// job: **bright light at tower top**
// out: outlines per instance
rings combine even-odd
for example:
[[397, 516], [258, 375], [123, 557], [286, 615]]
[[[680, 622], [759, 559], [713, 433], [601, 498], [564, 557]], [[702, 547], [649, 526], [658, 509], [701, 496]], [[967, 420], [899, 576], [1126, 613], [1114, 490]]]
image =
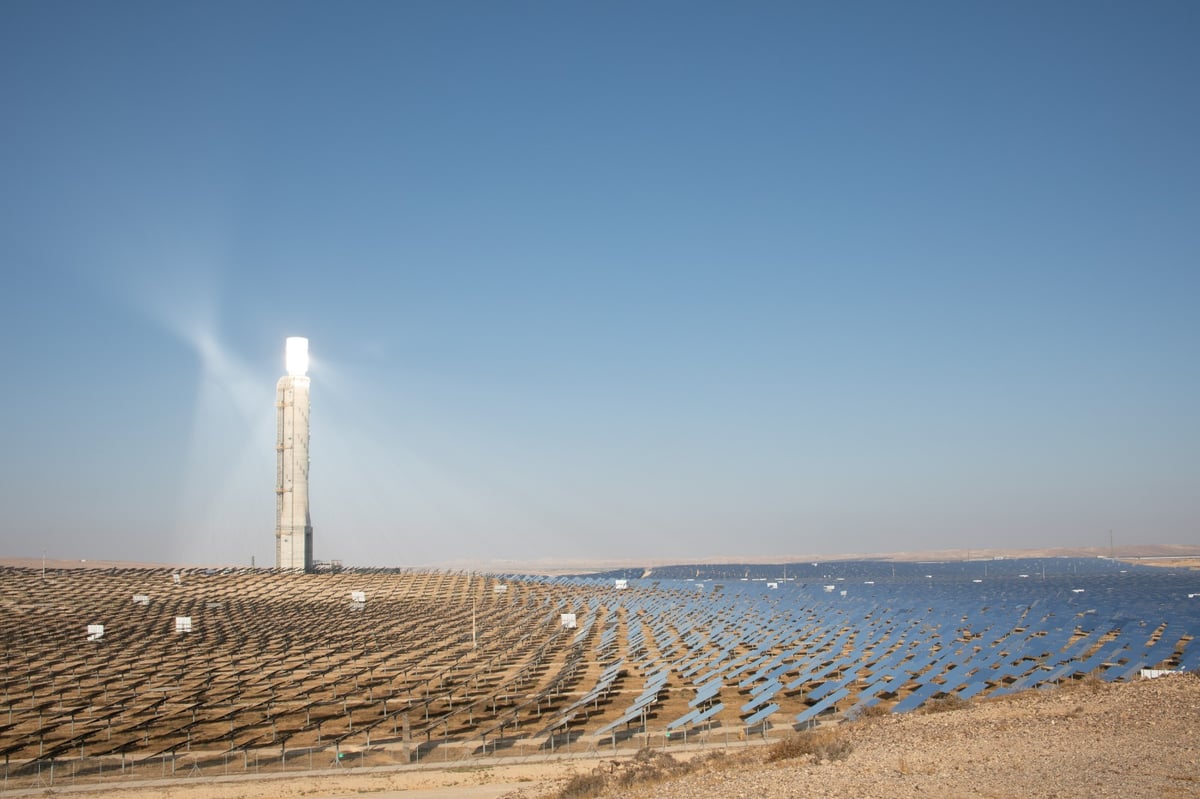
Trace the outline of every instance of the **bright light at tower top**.
[[290, 376], [296, 377], [305, 375], [309, 366], [308, 339], [303, 337], [287, 337], [286, 342], [286, 353], [285, 357], [286, 369]]

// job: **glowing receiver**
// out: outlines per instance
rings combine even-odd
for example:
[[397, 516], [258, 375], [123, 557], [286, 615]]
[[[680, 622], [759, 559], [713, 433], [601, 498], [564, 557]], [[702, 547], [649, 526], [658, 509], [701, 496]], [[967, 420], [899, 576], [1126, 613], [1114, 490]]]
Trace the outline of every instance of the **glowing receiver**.
[[308, 339], [303, 337], [288, 337], [286, 341], [285, 360], [287, 373], [294, 377], [300, 377], [305, 375], [309, 366]]

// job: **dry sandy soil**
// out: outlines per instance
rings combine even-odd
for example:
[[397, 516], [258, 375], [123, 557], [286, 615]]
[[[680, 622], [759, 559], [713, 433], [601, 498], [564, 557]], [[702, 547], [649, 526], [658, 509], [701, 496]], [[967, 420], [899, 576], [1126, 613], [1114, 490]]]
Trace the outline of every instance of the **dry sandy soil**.
[[[700, 796], [766, 799], [789, 797], [992, 797], [996, 799], [1092, 797], [1200, 797], [1200, 676], [1171, 676], [1116, 686], [1089, 680], [1070, 686], [973, 703], [952, 711], [884, 717], [820, 728], [822, 733], [850, 749], [843, 758], [823, 759], [810, 755], [769, 761], [771, 746], [737, 747], [724, 754], [698, 753], [690, 774], [628, 785], [615, 784], [631, 769], [628, 759], [578, 760], [505, 765], [494, 761], [437, 771], [419, 771], [408, 768], [270, 779], [182, 780], [93, 791], [69, 791], [76, 796], [195, 799], [265, 799], [269, 797], [341, 797], [369, 795], [410, 799], [498, 799], [535, 799], [558, 796], [573, 775], [603, 775], [610, 784], [600, 794], [580, 793], [574, 796], [677, 799]], [[10, 791], [7, 795], [46, 795], [41, 791]], [[682, 760], [692, 754], [675, 752], [672, 759]]]

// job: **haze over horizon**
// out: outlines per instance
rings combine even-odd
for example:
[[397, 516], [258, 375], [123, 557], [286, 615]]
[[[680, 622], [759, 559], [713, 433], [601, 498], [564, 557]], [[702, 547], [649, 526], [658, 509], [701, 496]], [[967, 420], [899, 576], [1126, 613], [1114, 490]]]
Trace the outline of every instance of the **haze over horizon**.
[[1076, 547], [1200, 542], [1200, 312], [1200, 47], [1200, 6], [1188, 2], [814, 5], [791, 3], [78, 3], [10, 1], [0, 6], [0, 328], [5, 343], [0, 411], [0, 555], [270, 565], [274, 560], [275, 392], [286, 336], [308, 336], [312, 353], [312, 504], [316, 558], [393, 566], [471, 559], [621, 559], [947, 549]]

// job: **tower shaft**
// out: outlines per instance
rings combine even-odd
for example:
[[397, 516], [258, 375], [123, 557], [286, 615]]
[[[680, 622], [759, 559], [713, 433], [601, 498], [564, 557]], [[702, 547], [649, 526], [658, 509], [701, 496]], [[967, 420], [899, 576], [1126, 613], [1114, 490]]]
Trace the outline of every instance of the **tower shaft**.
[[310, 379], [305, 376], [284, 376], [277, 383], [277, 483], [276, 568], [298, 571], [312, 571], [313, 565], [312, 543], [313, 531], [309, 509], [308, 475], [309, 471], [309, 397]]

